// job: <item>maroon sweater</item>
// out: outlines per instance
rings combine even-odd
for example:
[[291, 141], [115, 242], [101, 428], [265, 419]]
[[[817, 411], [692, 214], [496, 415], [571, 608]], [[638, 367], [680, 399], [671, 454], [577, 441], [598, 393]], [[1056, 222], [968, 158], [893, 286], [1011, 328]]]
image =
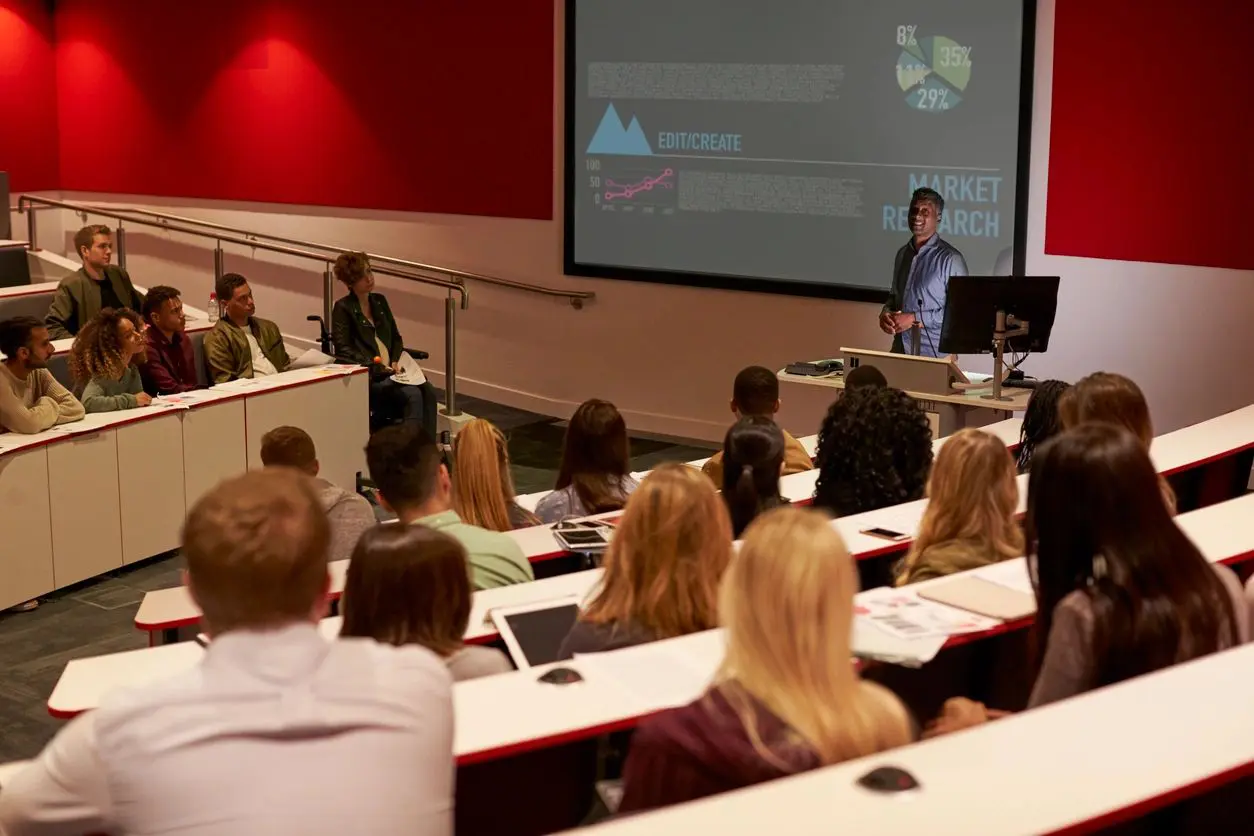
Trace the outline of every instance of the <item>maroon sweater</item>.
[[147, 352], [146, 359], [140, 369], [145, 391], [152, 396], [180, 393], [199, 388], [194, 359], [194, 351], [189, 334], [176, 332], [173, 344], [155, 327], [149, 327], [146, 332]]
[[779, 763], [766, 760], [753, 745], [736, 709], [723, 692], [727, 686], [717, 686], [689, 705], [661, 713], [641, 724], [634, 735], [623, 775], [623, 796], [618, 812], [624, 813], [671, 805], [817, 768], [821, 764], [816, 753], [776, 716], [747, 694], [755, 710], [760, 741]]

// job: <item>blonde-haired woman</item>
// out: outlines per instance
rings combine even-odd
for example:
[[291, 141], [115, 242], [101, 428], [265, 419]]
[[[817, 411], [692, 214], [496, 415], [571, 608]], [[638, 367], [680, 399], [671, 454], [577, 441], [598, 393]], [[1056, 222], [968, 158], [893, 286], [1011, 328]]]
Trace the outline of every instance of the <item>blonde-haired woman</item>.
[[896, 584], [902, 585], [966, 570], [1024, 555], [1024, 537], [1015, 516], [1019, 499], [1015, 461], [1002, 441], [989, 433], [967, 428], [951, 436], [941, 448], [931, 471], [927, 490], [929, 499], [917, 537], [898, 570]]
[[569, 658], [570, 654], [611, 650], [710, 629], [716, 626], [718, 585], [732, 554], [731, 523], [725, 506], [709, 479], [700, 470], [672, 462], [654, 469], [631, 494], [607, 551], [601, 587], [564, 640], [559, 658]]
[[679, 803], [867, 755], [908, 743], [914, 736], [913, 724], [902, 704], [883, 687], [861, 681], [852, 664], [850, 642], [857, 577], [849, 552], [830, 522], [818, 511], [787, 507], [768, 511], [752, 523], [724, 579], [719, 599], [721, 621], [726, 627], [727, 652], [713, 686], [695, 702], [645, 721], [636, 732], [625, 768], [621, 811], [641, 810]]
[[123, 410], [150, 405], [151, 397], [144, 392], [138, 366], [145, 358], [146, 347], [142, 321], [139, 315], [129, 309], [105, 308], [79, 331], [71, 347], [68, 367], [76, 386], [82, 389], [81, 401], [87, 413]]
[[496, 426], [484, 419], [475, 419], [468, 423], [454, 439], [452, 484], [454, 508], [465, 523], [500, 532], [539, 524], [539, 518], [517, 504], [510, 469], [506, 438]]

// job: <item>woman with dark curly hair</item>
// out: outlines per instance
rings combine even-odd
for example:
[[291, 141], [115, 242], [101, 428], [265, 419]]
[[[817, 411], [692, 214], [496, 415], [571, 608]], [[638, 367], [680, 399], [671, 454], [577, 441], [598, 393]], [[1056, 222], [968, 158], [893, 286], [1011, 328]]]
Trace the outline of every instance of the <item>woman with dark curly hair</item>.
[[932, 434], [926, 414], [916, 402], [899, 389], [866, 387], [846, 392], [829, 409], [820, 429], [816, 462], [819, 471], [813, 505], [837, 516], [847, 516], [922, 498], [932, 460]]
[[129, 309], [105, 308], [80, 330], [71, 348], [69, 369], [77, 387], [83, 387], [81, 400], [87, 413], [130, 409], [150, 404], [152, 399], [144, 392], [138, 366], [145, 359], [145, 342], [142, 321], [137, 313]]
[[1035, 450], [1051, 438], [1063, 431], [1059, 406], [1062, 396], [1069, 388], [1071, 384], [1057, 380], [1046, 380], [1040, 382], [1032, 394], [1022, 421], [1020, 441], [1017, 454], [1017, 469], [1019, 473], [1025, 473], [1029, 471]]

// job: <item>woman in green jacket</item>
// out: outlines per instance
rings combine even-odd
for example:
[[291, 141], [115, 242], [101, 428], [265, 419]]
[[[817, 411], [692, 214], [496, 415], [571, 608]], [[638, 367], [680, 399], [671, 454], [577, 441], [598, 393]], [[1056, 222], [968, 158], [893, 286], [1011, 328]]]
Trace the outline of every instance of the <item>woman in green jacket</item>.
[[370, 369], [370, 407], [372, 415], [372, 429], [402, 420], [419, 421], [434, 438], [436, 434], [437, 395], [430, 383], [402, 384], [392, 378], [399, 373], [404, 344], [385, 296], [373, 292], [374, 280], [366, 253], [343, 253], [334, 264], [335, 277], [351, 291], [334, 304], [331, 327], [337, 361], [365, 366]]

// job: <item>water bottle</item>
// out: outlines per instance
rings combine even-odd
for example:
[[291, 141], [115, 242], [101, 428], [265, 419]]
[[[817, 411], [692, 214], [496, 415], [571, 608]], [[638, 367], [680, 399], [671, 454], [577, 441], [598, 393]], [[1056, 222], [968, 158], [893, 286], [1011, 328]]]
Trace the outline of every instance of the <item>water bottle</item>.
[[208, 306], [207, 304], [208, 319], [210, 323], [215, 323], [218, 321], [220, 314], [216, 292], [211, 292], [209, 296]]

